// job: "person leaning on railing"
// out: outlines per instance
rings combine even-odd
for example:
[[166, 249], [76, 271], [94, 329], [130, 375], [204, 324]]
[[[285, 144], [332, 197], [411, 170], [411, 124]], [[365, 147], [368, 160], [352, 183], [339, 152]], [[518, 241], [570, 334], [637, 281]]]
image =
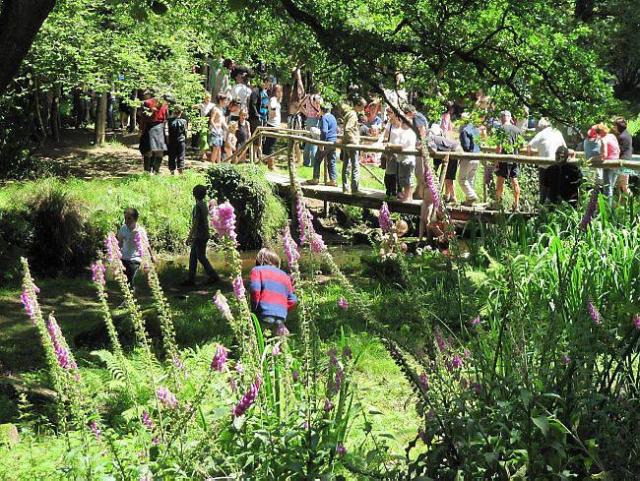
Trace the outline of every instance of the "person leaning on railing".
[[[562, 134], [558, 129], [554, 128], [548, 120], [544, 117], [539, 120], [538, 125], [539, 131], [527, 145], [527, 155], [532, 155], [532, 149], [537, 149], [539, 158], [552, 159], [556, 158], [556, 152], [561, 147], [566, 147], [566, 143]], [[551, 170], [546, 166], [538, 166], [539, 184], [539, 201], [542, 205], [550, 200], [549, 194], [550, 184], [556, 180], [552, 178]]]
[[[363, 112], [367, 102], [359, 96], [356, 96], [351, 103], [351, 106], [345, 106], [345, 110], [343, 130], [343, 144], [360, 144], [360, 128], [358, 120], [358, 116]], [[355, 149], [345, 149], [342, 173], [342, 188], [343, 192], [349, 192], [349, 186], [347, 182], [350, 178], [351, 193], [358, 193], [359, 189], [359, 151]]]
[[[314, 161], [313, 170], [313, 178], [306, 182], [309, 185], [317, 185], [320, 181], [320, 169], [323, 162], [326, 158], [329, 178], [325, 185], [334, 187], [337, 186], [336, 159], [336, 146], [320, 146], [317, 151]], [[323, 102], [322, 109], [323, 114], [320, 123], [320, 140], [335, 143], [337, 140], [337, 121], [331, 110], [331, 105]]]

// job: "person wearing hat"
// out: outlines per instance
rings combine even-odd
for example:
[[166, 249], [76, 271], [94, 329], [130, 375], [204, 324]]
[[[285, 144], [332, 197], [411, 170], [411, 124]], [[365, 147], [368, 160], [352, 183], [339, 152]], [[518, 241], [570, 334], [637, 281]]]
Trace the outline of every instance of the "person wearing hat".
[[[520, 188], [519, 183], [517, 178], [519, 170], [518, 163], [498, 162], [496, 173], [497, 177], [496, 188], [496, 203], [499, 207], [502, 203], [504, 188], [504, 183], [506, 179], [510, 180], [514, 193], [514, 203], [513, 210], [519, 210]], [[500, 129], [505, 133], [505, 139], [502, 144], [498, 145], [498, 153], [506, 153], [519, 154], [519, 145], [522, 140], [522, 131], [512, 123], [512, 114], [507, 110], [501, 111], [501, 124]]]
[[[313, 178], [306, 182], [310, 185], [318, 185], [320, 177], [320, 169], [323, 161], [326, 157], [329, 176], [329, 180], [326, 183], [327, 186], [337, 187], [336, 156], [336, 150], [335, 146], [320, 146], [316, 152], [313, 168]], [[337, 139], [337, 120], [331, 111], [332, 107], [330, 103], [325, 102], [321, 106], [322, 116], [320, 120], [320, 140], [327, 142], [335, 143]]]

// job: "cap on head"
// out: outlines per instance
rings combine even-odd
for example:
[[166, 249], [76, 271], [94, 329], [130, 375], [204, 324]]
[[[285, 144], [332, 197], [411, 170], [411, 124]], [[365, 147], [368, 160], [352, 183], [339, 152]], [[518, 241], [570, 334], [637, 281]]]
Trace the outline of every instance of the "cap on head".
[[538, 128], [541, 130], [545, 128], [550, 127], [551, 125], [550, 121], [547, 118], [543, 117], [538, 121]]
[[511, 112], [507, 110], [504, 110], [499, 114], [503, 117], [508, 118], [512, 118], [512, 116]]

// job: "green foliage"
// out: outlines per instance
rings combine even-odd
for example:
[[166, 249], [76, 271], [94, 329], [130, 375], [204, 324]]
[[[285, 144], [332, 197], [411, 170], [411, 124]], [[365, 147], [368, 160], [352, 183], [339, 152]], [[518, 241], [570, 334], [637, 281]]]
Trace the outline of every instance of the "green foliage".
[[234, 206], [240, 228], [238, 234], [238, 241], [242, 249], [258, 249], [274, 240], [287, 219], [287, 212], [281, 200], [274, 194], [272, 185], [265, 181], [263, 172], [253, 165], [237, 166], [228, 164], [220, 164], [210, 168], [207, 174], [210, 197], [221, 203], [227, 200]]

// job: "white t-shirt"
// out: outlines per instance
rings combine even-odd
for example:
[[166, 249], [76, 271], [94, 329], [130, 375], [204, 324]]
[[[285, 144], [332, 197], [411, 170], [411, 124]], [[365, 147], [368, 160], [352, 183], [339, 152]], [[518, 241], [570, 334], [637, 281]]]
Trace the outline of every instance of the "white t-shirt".
[[[416, 151], [417, 137], [414, 131], [410, 128], [406, 128], [406, 129], [402, 127], [396, 130], [400, 130], [396, 143], [402, 145], [403, 151], [410, 150]], [[412, 162], [415, 163], [415, 155], [405, 155], [403, 154], [398, 156], [398, 161], [402, 163], [407, 164]], [[393, 130], [396, 129], [392, 129], [392, 137], [393, 135]]]
[[279, 127], [281, 123], [281, 104], [275, 96], [270, 98], [269, 105], [268, 118], [267, 125], [274, 127]]
[[202, 102], [204, 103], [199, 104], [199, 108], [201, 116], [205, 117], [208, 116], [211, 111], [215, 106], [215, 104], [211, 102], [206, 103]]
[[232, 88], [231, 93], [232, 99], [237, 101], [240, 105], [241, 109], [246, 111], [248, 106], [248, 101], [252, 91], [250, 87], [242, 83], [238, 83]]
[[[529, 146], [533, 149], [537, 149], [539, 157], [547, 159], [555, 159], [556, 152], [559, 147], [566, 147], [565, 141], [561, 132], [553, 127], [547, 127], [536, 134], [533, 139], [529, 142]], [[539, 166], [545, 168], [549, 166]]]
[[136, 261], [141, 262], [141, 255], [138, 249], [137, 244], [135, 241], [135, 236], [138, 230], [138, 226], [133, 231], [125, 224], [123, 224], [118, 231], [118, 236], [121, 240], [122, 238], [121, 245], [122, 260], [131, 261]]

